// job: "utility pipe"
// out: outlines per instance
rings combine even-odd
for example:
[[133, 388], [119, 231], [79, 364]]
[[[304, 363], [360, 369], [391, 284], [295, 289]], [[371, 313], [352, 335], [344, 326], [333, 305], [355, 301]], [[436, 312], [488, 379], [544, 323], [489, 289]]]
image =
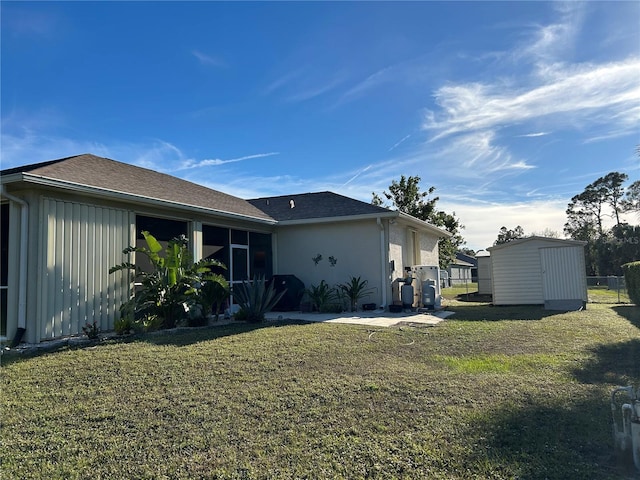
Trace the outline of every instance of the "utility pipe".
[[5, 189], [5, 185], [0, 185], [0, 194], [11, 201], [20, 205], [21, 212], [20, 229], [20, 243], [19, 266], [19, 281], [18, 304], [18, 328], [26, 329], [26, 302], [27, 280], [27, 262], [28, 240], [28, 228], [29, 206], [25, 200], [8, 193]]
[[381, 308], [386, 308], [387, 302], [387, 288], [386, 281], [387, 277], [386, 268], [385, 241], [385, 235], [384, 226], [382, 222], [380, 217], [377, 217], [377, 223], [380, 229], [380, 237], [381, 259], [381, 279], [382, 303]]

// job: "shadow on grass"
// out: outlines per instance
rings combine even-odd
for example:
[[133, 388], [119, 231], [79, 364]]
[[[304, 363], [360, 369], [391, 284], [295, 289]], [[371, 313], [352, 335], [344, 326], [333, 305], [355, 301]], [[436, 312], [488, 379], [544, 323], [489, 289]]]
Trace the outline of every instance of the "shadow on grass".
[[601, 383], [624, 386], [631, 384], [636, 385], [640, 382], [640, 339], [633, 339], [627, 342], [602, 345], [597, 346], [591, 349], [592, 358], [586, 361], [582, 368], [574, 370], [573, 375], [582, 383], [594, 384]]
[[451, 317], [452, 320], [469, 321], [492, 321], [515, 320], [538, 320], [562, 313], [557, 311], [545, 310], [543, 306], [537, 305], [502, 306], [484, 305], [455, 305], [447, 308], [447, 310], [455, 312], [455, 315]]
[[599, 396], [581, 397], [577, 395], [567, 399], [567, 403], [554, 405], [535, 401], [524, 406], [506, 406], [492, 410], [487, 416], [474, 423], [468, 433], [478, 447], [468, 460], [467, 464], [502, 466], [505, 478], [540, 479], [596, 478], [600, 479], [631, 478], [635, 469], [626, 460], [615, 455], [611, 430], [611, 413], [606, 399]]
[[268, 321], [257, 323], [248, 323], [242, 322], [232, 323], [225, 325], [196, 328], [184, 328], [173, 330], [160, 330], [155, 332], [134, 336], [128, 341], [135, 342], [144, 342], [159, 345], [185, 346], [229, 336], [242, 334], [265, 328], [277, 328], [292, 325], [306, 325], [312, 323], [298, 320], [284, 320], [280, 321]]
[[630, 305], [624, 305], [622, 306], [616, 306], [612, 309], [619, 315], [629, 320], [630, 323], [640, 329], [640, 306]]

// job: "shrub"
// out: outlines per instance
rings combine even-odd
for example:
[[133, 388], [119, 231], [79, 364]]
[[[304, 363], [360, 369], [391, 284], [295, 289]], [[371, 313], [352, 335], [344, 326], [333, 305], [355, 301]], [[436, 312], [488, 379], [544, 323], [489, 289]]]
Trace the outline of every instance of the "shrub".
[[330, 287], [323, 279], [318, 286], [312, 285], [305, 292], [311, 301], [313, 307], [320, 312], [325, 312], [330, 305], [337, 300], [338, 297], [335, 288]]
[[626, 286], [631, 302], [640, 306], [640, 260], [622, 265], [624, 273]]
[[99, 339], [100, 329], [96, 320], [94, 320], [93, 323], [86, 323], [82, 328], [82, 329], [85, 334], [90, 339]]
[[348, 283], [338, 285], [338, 288], [343, 292], [350, 302], [351, 311], [357, 311], [357, 304], [359, 300], [369, 295], [374, 290], [371, 288], [367, 288], [368, 280], [363, 280], [359, 277], [351, 277]]
[[135, 322], [130, 316], [123, 316], [120, 318], [115, 320], [114, 325], [114, 329], [117, 335], [124, 335], [129, 334], [134, 332], [135, 330], [134, 326]]
[[269, 312], [284, 295], [286, 290], [276, 293], [273, 283], [268, 284], [263, 277], [254, 277], [253, 282], [244, 282], [233, 289], [233, 296], [240, 307], [240, 311], [235, 316], [236, 319], [242, 318], [251, 323], [257, 323], [264, 320], [265, 313]]
[[225, 268], [223, 264], [215, 260], [204, 259], [194, 263], [190, 254], [186, 237], [182, 236], [171, 240], [164, 249], [158, 240], [147, 231], [142, 231], [147, 247], [128, 247], [122, 251], [126, 255], [133, 253], [145, 255], [149, 260], [153, 268], [151, 272], [146, 272], [130, 262], [124, 262], [111, 268], [108, 273], [125, 270], [134, 272], [134, 278], [139, 280], [142, 286], [123, 308], [129, 314], [133, 314], [134, 319], [152, 318], [155, 326], [155, 318], [161, 318], [163, 328], [172, 328], [181, 323], [188, 322], [196, 313], [202, 316], [209, 315], [202, 306], [201, 288], [208, 282], [222, 282], [224, 278], [211, 272], [211, 267], [215, 266]]

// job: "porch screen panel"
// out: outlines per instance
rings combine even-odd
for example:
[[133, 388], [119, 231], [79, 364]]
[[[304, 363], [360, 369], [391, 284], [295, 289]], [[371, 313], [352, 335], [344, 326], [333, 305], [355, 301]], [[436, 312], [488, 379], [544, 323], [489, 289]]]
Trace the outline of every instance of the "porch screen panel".
[[41, 316], [44, 320], [41, 329], [41, 338], [52, 338], [64, 335], [81, 334], [83, 326], [96, 320], [101, 330], [113, 329], [115, 320], [119, 314], [119, 306], [128, 298], [129, 286], [127, 276], [121, 272], [109, 275], [108, 271], [110, 267], [125, 261], [122, 250], [129, 245], [130, 219], [129, 213], [123, 210], [51, 199], [44, 199], [43, 210], [46, 220], [43, 225], [47, 245], [44, 250]]

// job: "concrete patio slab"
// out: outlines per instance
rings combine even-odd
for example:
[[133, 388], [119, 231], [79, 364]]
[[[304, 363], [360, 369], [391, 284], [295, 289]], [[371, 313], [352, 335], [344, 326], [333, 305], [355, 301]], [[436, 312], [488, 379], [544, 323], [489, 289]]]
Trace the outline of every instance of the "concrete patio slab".
[[383, 327], [388, 327], [403, 323], [412, 323], [428, 325], [436, 325], [455, 312], [442, 310], [427, 313], [413, 312], [407, 312], [393, 313], [381, 310], [376, 310], [372, 311], [352, 312], [344, 312], [339, 314], [317, 313], [289, 312], [269, 312], [266, 316], [266, 320], [297, 320], [313, 322], [322, 322], [365, 325]]

